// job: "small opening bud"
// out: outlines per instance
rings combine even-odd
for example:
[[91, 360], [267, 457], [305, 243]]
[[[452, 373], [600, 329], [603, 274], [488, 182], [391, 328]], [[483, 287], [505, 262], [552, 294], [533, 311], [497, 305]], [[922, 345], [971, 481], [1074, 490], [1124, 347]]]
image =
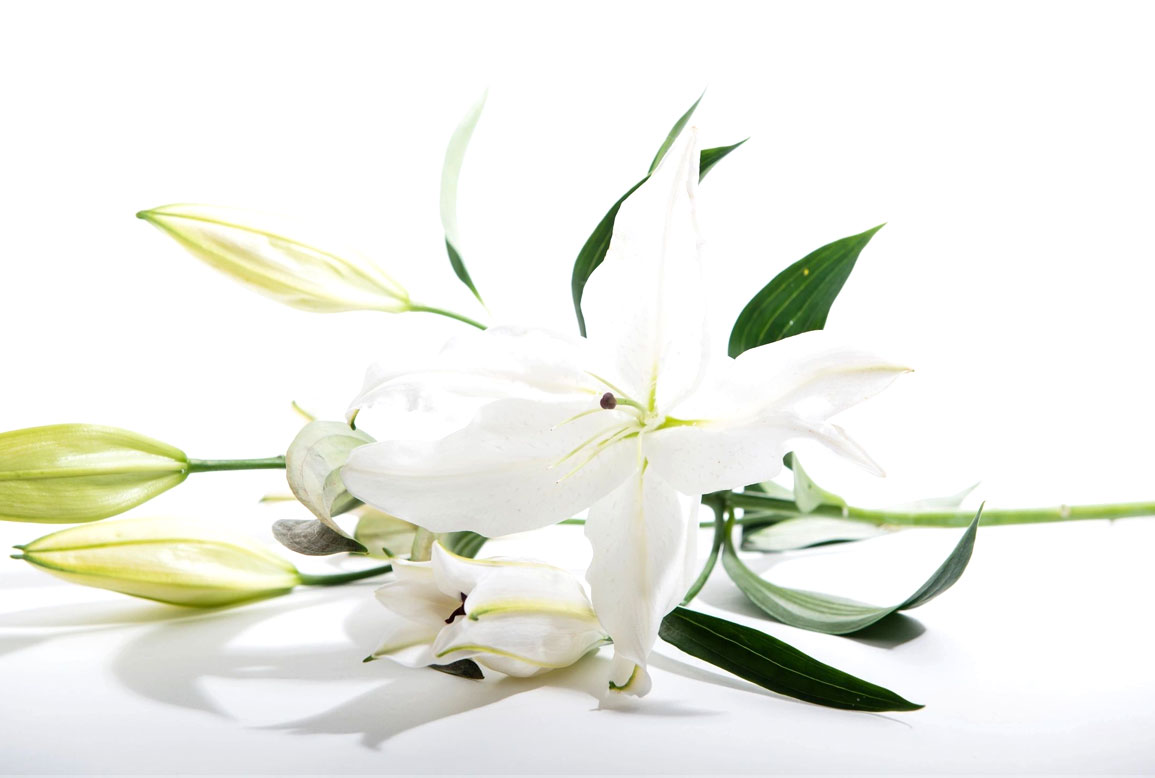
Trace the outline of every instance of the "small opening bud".
[[601, 397], [600, 404], [601, 408], [608, 410], [614, 409], [617, 405], [617, 401], [612, 392], [607, 392]]

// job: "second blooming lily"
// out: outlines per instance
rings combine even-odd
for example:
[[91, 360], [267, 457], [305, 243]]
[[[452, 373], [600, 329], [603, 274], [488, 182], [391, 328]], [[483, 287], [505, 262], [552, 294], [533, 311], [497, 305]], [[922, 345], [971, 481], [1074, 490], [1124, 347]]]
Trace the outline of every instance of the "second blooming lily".
[[389, 376], [374, 371], [350, 409], [430, 413], [450, 421], [459, 429], [436, 441], [390, 440], [387, 425], [369, 430], [379, 442], [355, 449], [342, 472], [345, 487], [360, 500], [436, 532], [470, 530], [494, 537], [549, 525], [589, 508], [586, 532], [594, 551], [588, 574], [595, 612], [615, 644], [610, 687], [640, 695], [651, 688], [645, 665], [663, 617], [680, 601], [692, 581], [697, 529], [696, 510], [700, 495], [764, 480], [776, 474], [791, 440], [812, 439], [872, 470], [879, 468], [828, 418], [881, 390], [906, 368], [830, 344], [824, 332], [812, 332], [749, 350], [735, 360], [714, 348], [707, 325], [695, 203], [700, 158], [693, 129], [680, 138], [648, 180], [621, 204], [606, 259], [590, 279], [582, 301], [590, 324], [588, 339], [570, 338], [535, 329], [502, 327], [454, 339], [430, 367]]

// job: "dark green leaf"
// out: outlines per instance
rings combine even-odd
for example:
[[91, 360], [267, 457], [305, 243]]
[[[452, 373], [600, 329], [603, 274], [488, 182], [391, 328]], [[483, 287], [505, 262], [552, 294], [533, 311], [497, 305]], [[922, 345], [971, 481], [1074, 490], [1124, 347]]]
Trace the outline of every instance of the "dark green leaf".
[[583, 338], [586, 334], [586, 327], [581, 305], [585, 285], [592, 274], [605, 258], [609, 245], [615, 219], [622, 202], [648, 179], [648, 176], [636, 184], [620, 198], [614, 204], [595, 228], [581, 249], [574, 265], [571, 281], [571, 290], [580, 332]]
[[470, 531], [460, 531], [447, 534], [442, 542], [446, 549], [459, 556], [470, 558], [474, 558], [484, 544], [489, 539], [484, 536]]
[[472, 659], [463, 659], [444, 665], [429, 665], [430, 669], [458, 677], [474, 680], [482, 680], [484, 676], [479, 666]]
[[275, 539], [288, 549], [306, 555], [319, 556], [350, 552], [362, 553], [367, 550], [361, 543], [340, 534], [316, 519], [300, 520], [281, 519], [275, 522], [272, 529]]
[[850, 274], [861, 251], [883, 224], [871, 230], [827, 244], [782, 271], [751, 299], [738, 317], [732, 330], [729, 345], [729, 356], [735, 357], [747, 350], [804, 332], [823, 328], [832, 305]]
[[701, 181], [714, 166], [731, 152], [745, 143], [749, 139], [745, 139], [737, 143], [723, 147], [716, 147], [702, 150], [700, 154], [700, 160], [699, 181]]
[[[571, 290], [580, 332], [585, 337], [586, 329], [581, 303], [585, 285], [592, 274], [604, 259], [608, 250], [615, 220], [622, 202], [647, 180], [648, 175], [632, 187], [620, 198], [613, 205], [595, 228], [583, 246], [575, 260], [571, 281]], [[719, 161], [745, 141], [733, 145], [702, 150], [700, 154], [700, 172], [699, 181]]]
[[948, 589], [960, 578], [971, 557], [982, 510], [981, 507], [951, 553], [939, 568], [915, 593], [898, 605], [879, 607], [836, 596], [774, 585], [754, 573], [738, 557], [733, 546], [731, 533], [727, 532], [722, 558], [724, 568], [750, 601], [775, 618], [789, 625], [830, 634], [846, 634], [860, 630], [895, 612], [920, 606]]
[[480, 303], [481, 298], [460, 255], [448, 238], [446, 238], [445, 243], [451, 266], [455, 274], [470, 290]]
[[687, 653], [774, 692], [829, 707], [870, 712], [916, 710], [922, 707], [882, 687], [870, 683], [820, 662], [783, 642], [752, 628], [679, 607], [662, 619], [660, 637]]

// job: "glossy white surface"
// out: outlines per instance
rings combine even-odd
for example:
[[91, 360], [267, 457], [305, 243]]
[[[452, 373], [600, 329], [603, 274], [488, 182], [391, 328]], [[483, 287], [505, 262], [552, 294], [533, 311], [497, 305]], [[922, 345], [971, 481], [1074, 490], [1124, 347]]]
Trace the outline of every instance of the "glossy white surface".
[[[1151, 357], [1155, 156], [1149, 4], [607, 5], [393, 5], [8, 3], [0, 7], [3, 260], [0, 264], [0, 429], [82, 420], [144, 431], [202, 458], [267, 456], [283, 450], [299, 425], [288, 401], [338, 418], [372, 359], [408, 360], [439, 344], [461, 326], [422, 315], [308, 315], [259, 298], [196, 262], [132, 214], [167, 202], [209, 202], [308, 216], [375, 258], [423, 301], [477, 313], [444, 259], [436, 200], [443, 146], [461, 114], [486, 85], [491, 93], [461, 177], [459, 216], [464, 258], [496, 318], [573, 330], [568, 281], [573, 255], [610, 204], [642, 175], [672, 120], [708, 85], [696, 122], [706, 146], [753, 139], [709, 174], [700, 195], [720, 338], [749, 296], [783, 266], [826, 242], [889, 221], [865, 251], [827, 326], [918, 370], [840, 421], [891, 474], [879, 481], [817, 451], [801, 451], [818, 482], [870, 507], [949, 493], [982, 478], [974, 497], [1001, 506], [1155, 499]], [[1145, 772], [1155, 769], [1151, 606], [1155, 520], [980, 530], [973, 566], [955, 589], [891, 625], [851, 639], [809, 634], [761, 619], [719, 570], [698, 605], [767, 630], [822, 659], [928, 705], [921, 712], [881, 716], [832, 711], [771, 696], [663, 646], [654, 660], [655, 691], [644, 700], [600, 708], [605, 656], [540, 680], [480, 684], [359, 660], [374, 647], [382, 615], [367, 585], [302, 593], [243, 609], [196, 615], [64, 584], [6, 558], [0, 565], [0, 751], [5, 772]], [[793, 556], [770, 572], [775, 581], [883, 602], [904, 597], [937, 565], [958, 531], [923, 531]], [[301, 514], [255, 500], [285, 487], [277, 472], [202, 474], [130, 515], [180, 515], [241, 526], [266, 539], [272, 519]], [[588, 554], [579, 528], [556, 528], [492, 544], [492, 553], [528, 553], [581, 570]], [[52, 527], [1, 525], [0, 544], [26, 543]]]

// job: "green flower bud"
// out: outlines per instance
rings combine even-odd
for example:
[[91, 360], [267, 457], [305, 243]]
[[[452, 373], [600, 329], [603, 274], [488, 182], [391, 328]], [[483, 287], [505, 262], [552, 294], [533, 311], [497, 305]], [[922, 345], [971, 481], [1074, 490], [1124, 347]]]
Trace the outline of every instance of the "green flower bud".
[[136, 215], [163, 230], [197, 258], [259, 292], [292, 307], [314, 312], [335, 312], [357, 310], [374, 310], [397, 312], [411, 310], [410, 298], [404, 288], [369, 261], [355, 261], [283, 236], [264, 216], [219, 207], [181, 204], [165, 206], [140, 212]]
[[20, 547], [22, 554], [13, 555], [67, 581], [167, 603], [195, 607], [226, 606], [284, 594], [301, 583], [301, 576], [293, 565], [244, 536], [208, 528], [195, 521], [161, 519], [133, 519], [70, 528], [46, 536]]
[[52, 523], [80, 523], [106, 518], [130, 509], [181, 483], [189, 473], [189, 460], [182, 451], [153, 439], [121, 429], [85, 424], [61, 424], [0, 433], [0, 520]]
[[347, 422], [313, 421], [303, 427], [286, 452], [286, 478], [295, 497], [329, 528], [346, 537], [350, 535], [332, 518], [360, 505], [360, 501], [348, 493], [341, 478], [341, 469], [354, 449], [375, 441], [364, 432], [351, 429]]

